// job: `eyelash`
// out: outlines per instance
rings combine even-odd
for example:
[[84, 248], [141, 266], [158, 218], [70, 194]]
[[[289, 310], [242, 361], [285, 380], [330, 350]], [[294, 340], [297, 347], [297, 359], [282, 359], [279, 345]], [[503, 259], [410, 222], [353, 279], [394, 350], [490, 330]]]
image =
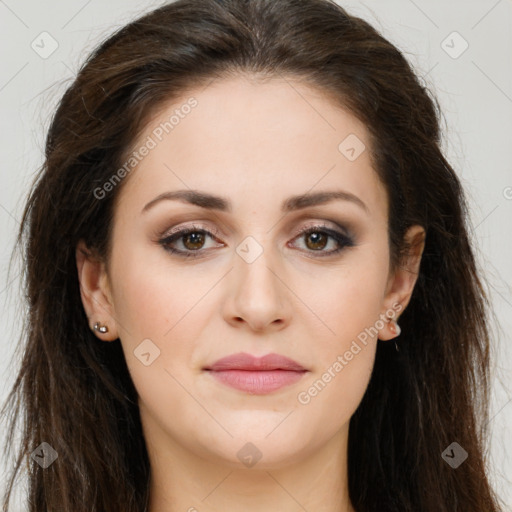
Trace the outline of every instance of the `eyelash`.
[[[170, 244], [192, 233], [200, 233], [215, 238], [218, 234], [217, 230], [210, 231], [199, 227], [194, 226], [183, 228], [163, 237], [158, 240], [159, 244], [163, 246], [164, 250], [183, 258], [199, 258], [204, 250], [200, 249], [194, 251], [190, 250], [186, 251], [178, 250], [170, 246]], [[326, 234], [337, 242], [339, 246], [337, 249], [326, 252], [322, 250], [315, 251], [311, 250], [306, 252], [319, 253], [323, 253], [315, 257], [325, 257], [337, 254], [342, 251], [345, 247], [351, 247], [355, 245], [353, 240], [350, 236], [332, 229], [324, 225], [316, 225], [301, 229], [294, 239], [317, 232]]]

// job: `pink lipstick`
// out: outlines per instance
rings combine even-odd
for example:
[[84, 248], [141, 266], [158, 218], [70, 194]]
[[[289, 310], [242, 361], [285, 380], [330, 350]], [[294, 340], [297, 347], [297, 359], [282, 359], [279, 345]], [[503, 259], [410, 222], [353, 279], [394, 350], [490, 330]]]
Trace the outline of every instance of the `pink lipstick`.
[[238, 353], [220, 359], [210, 366], [203, 368], [221, 382], [233, 388], [253, 394], [263, 395], [299, 381], [308, 370], [303, 367], [298, 363], [284, 356], [272, 353], [259, 358], [245, 353]]

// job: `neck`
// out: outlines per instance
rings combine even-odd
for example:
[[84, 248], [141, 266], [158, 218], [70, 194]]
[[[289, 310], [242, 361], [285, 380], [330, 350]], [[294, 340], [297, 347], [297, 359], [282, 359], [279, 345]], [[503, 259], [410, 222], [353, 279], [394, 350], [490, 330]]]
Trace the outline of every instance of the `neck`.
[[[221, 460], [206, 449], [202, 450], [201, 455], [177, 442], [167, 433], [160, 429], [156, 424], [148, 420], [143, 422], [151, 469], [149, 512], [212, 512], [220, 510], [228, 510], [234, 512], [260, 512], [264, 510], [278, 510], [282, 512], [314, 511], [319, 512], [354, 512], [348, 495], [347, 453], [348, 425], [334, 435], [325, 445], [318, 447], [312, 453], [270, 465], [264, 465], [264, 457], [252, 467], [245, 467], [239, 462], [232, 460]], [[234, 454], [239, 450], [235, 446], [243, 446], [246, 441], [234, 442]]]

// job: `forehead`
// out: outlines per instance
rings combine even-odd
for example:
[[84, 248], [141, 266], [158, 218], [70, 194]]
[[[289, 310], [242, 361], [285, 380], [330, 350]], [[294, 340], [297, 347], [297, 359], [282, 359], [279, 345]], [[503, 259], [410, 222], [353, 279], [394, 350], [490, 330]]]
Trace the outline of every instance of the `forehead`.
[[133, 146], [133, 151], [146, 145], [151, 146], [137, 164], [127, 183], [127, 194], [134, 193], [147, 199], [162, 192], [162, 186], [168, 189], [185, 188], [214, 192], [235, 190], [244, 197], [257, 196], [260, 201], [281, 201], [283, 197], [315, 189], [338, 188], [342, 187], [359, 196], [372, 208], [385, 208], [384, 190], [371, 164], [368, 132], [364, 124], [347, 111], [339, 107], [318, 89], [288, 78], [259, 81], [241, 76], [212, 82], [208, 85], [189, 90], [160, 107], [147, 123]]

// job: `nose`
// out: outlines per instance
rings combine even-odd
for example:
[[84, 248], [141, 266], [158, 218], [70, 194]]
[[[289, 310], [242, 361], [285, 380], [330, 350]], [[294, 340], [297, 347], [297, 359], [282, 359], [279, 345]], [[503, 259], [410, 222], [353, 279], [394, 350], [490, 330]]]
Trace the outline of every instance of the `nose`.
[[281, 268], [271, 256], [271, 249], [265, 249], [254, 261], [248, 262], [237, 254], [234, 255], [235, 261], [233, 270], [229, 276], [229, 283], [227, 295], [223, 308], [223, 314], [226, 321], [237, 328], [243, 325], [252, 330], [259, 332], [280, 330], [289, 324], [291, 315], [290, 291], [286, 284], [286, 279]]

